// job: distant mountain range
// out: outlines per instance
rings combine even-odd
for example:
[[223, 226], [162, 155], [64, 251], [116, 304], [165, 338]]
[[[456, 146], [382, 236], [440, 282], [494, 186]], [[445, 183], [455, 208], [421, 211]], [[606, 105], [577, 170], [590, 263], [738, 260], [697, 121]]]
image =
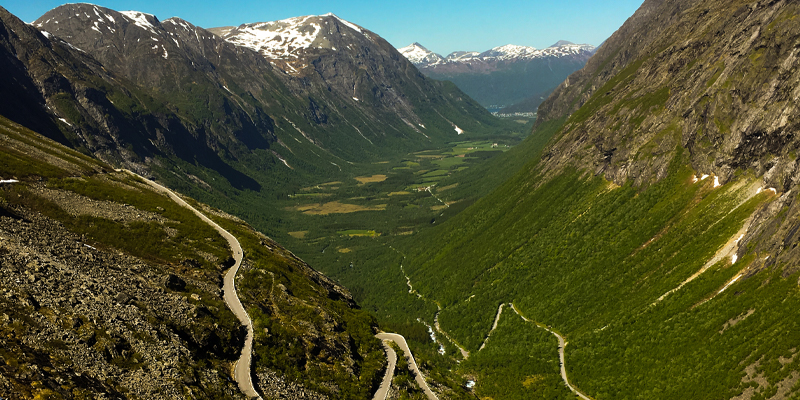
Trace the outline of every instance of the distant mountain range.
[[429, 50], [417, 42], [397, 50], [401, 53], [427, 76], [435, 79], [452, 81], [462, 90], [482, 105], [494, 111], [514, 105], [511, 110], [518, 112], [533, 112], [554, 88], [571, 74], [581, 68], [595, 51], [595, 47], [587, 44], [576, 44], [562, 40], [545, 49], [510, 44], [493, 48], [484, 52], [470, 51], [456, 51], [444, 57]]

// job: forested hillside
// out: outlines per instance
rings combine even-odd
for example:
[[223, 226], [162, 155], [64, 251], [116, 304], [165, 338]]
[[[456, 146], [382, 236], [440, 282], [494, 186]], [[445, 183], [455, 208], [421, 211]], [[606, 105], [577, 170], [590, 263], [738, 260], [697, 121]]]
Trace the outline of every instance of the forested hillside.
[[[394, 245], [406, 258], [397, 257], [398, 285], [411, 284], [415, 293], [396, 295], [409, 303], [430, 304], [424, 313], [393, 309], [392, 318], [413, 314], [429, 323], [437, 319], [448, 355], [462, 347], [470, 354], [460, 367], [476, 380], [477, 394], [495, 398], [530, 398], [556, 382], [558, 355], [520, 358], [520, 348], [556, 347], [555, 340], [507, 309], [510, 302], [523, 315], [560, 333], [567, 338], [566, 367], [571, 384], [596, 399], [642, 398], [789, 399], [798, 391], [798, 281], [796, 148], [798, 64], [795, 52], [800, 34], [794, 21], [800, 11], [796, 3], [777, 1], [710, 2], [667, 0], [647, 2], [603, 45], [584, 69], [571, 76], [541, 107], [540, 119], [530, 138], [507, 156], [527, 148], [528, 162], [496, 190], [440, 226], [424, 230]], [[500, 305], [506, 305], [497, 329], [487, 340]], [[506, 380], [502, 387], [494, 384], [497, 375]], [[549, 140], [541, 153], [534, 144]], [[517, 338], [495, 340], [495, 335]]]

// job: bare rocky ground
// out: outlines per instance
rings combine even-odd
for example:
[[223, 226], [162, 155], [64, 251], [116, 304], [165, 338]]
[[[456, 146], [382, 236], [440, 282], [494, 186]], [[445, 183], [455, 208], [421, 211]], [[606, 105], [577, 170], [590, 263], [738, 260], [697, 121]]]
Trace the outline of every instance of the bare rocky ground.
[[22, 208], [6, 206], [0, 208], [0, 397], [8, 399], [43, 398], [131, 398], [154, 399], [195, 398], [243, 398], [230, 376], [229, 370], [242, 340], [238, 325], [219, 298], [220, 294], [215, 284], [173, 274], [171, 267], [147, 262], [111, 249], [95, 248], [57, 222]]
[[279, 374], [266, 368], [255, 374], [256, 380], [256, 384], [262, 391], [265, 398], [287, 399], [296, 400], [306, 399], [325, 400], [329, 399], [329, 397], [304, 387], [300, 384], [294, 382], [288, 381]]

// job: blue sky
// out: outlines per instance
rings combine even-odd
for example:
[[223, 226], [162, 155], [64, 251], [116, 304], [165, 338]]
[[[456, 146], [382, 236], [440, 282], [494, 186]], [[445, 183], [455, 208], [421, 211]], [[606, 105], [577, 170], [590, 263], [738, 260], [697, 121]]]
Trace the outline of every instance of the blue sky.
[[[294, 0], [274, 1], [236, 0], [232, 1], [206, 0], [97, 0], [96, 4], [119, 11], [135, 10], [153, 14], [162, 20], [175, 15], [205, 28], [283, 19], [297, 16], [332, 12], [343, 18], [375, 32], [399, 48], [417, 41], [431, 50], [444, 55], [457, 50], [481, 51], [507, 44], [523, 45], [544, 48], [560, 40], [598, 45], [615, 31], [641, 5], [642, 0], [442, 0], [408, 0], [404, 1], [362, 0]], [[0, 5], [27, 22], [31, 22], [49, 10], [64, 2], [48, 0], [6, 0]]]

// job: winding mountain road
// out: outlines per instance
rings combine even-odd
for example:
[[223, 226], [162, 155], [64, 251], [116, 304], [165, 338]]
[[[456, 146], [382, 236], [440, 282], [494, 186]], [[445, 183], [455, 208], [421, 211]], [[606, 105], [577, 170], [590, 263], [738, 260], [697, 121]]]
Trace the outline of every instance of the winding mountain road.
[[236, 292], [235, 283], [235, 278], [243, 258], [243, 251], [239, 242], [234, 236], [192, 206], [187, 203], [171, 190], [151, 180], [145, 178], [129, 170], [117, 170], [119, 173], [123, 171], [141, 178], [149, 185], [158, 191], [166, 194], [176, 203], [190, 210], [205, 222], [214, 228], [228, 243], [231, 248], [235, 262], [225, 275], [223, 286], [223, 297], [226, 304], [247, 329], [247, 333], [244, 346], [239, 359], [236, 363], [234, 369], [234, 379], [243, 393], [250, 399], [262, 399], [253, 386], [251, 374], [251, 368], [253, 333], [252, 321], [244, 309]]
[[420, 388], [424, 391], [429, 400], [438, 400], [438, 398], [432, 391], [427, 384], [424, 377], [421, 373], [407, 344], [404, 337], [398, 334], [381, 332], [375, 336], [383, 341], [389, 360], [389, 366], [385, 375], [381, 386], [373, 398], [373, 400], [384, 400], [387, 396], [396, 364], [397, 356], [393, 349], [387, 345], [386, 341], [391, 341], [397, 344], [405, 354], [408, 361], [409, 367], [415, 374], [415, 379]]
[[584, 400], [593, 400], [585, 395], [570, 384], [567, 376], [565, 360], [565, 348], [568, 343], [561, 335], [545, 326], [530, 320], [520, 313], [513, 303], [509, 303], [512, 309], [525, 321], [535, 324], [536, 326], [545, 330], [557, 337], [559, 345], [558, 344], [560, 363], [560, 372], [563, 380], [567, 387], [579, 397]]
[[397, 359], [397, 355], [393, 348], [388, 344], [388, 340], [382, 340], [382, 343], [386, 352], [388, 361], [388, 365], [381, 385], [374, 395], [372, 400], [386, 400], [396, 366]]
[[494, 331], [496, 329], [502, 314], [502, 311], [505, 304], [500, 304], [497, 311], [495, 319], [492, 326], [490, 330], [487, 334], [484, 340], [479, 349], [479, 351], [484, 349], [490, 337]]

